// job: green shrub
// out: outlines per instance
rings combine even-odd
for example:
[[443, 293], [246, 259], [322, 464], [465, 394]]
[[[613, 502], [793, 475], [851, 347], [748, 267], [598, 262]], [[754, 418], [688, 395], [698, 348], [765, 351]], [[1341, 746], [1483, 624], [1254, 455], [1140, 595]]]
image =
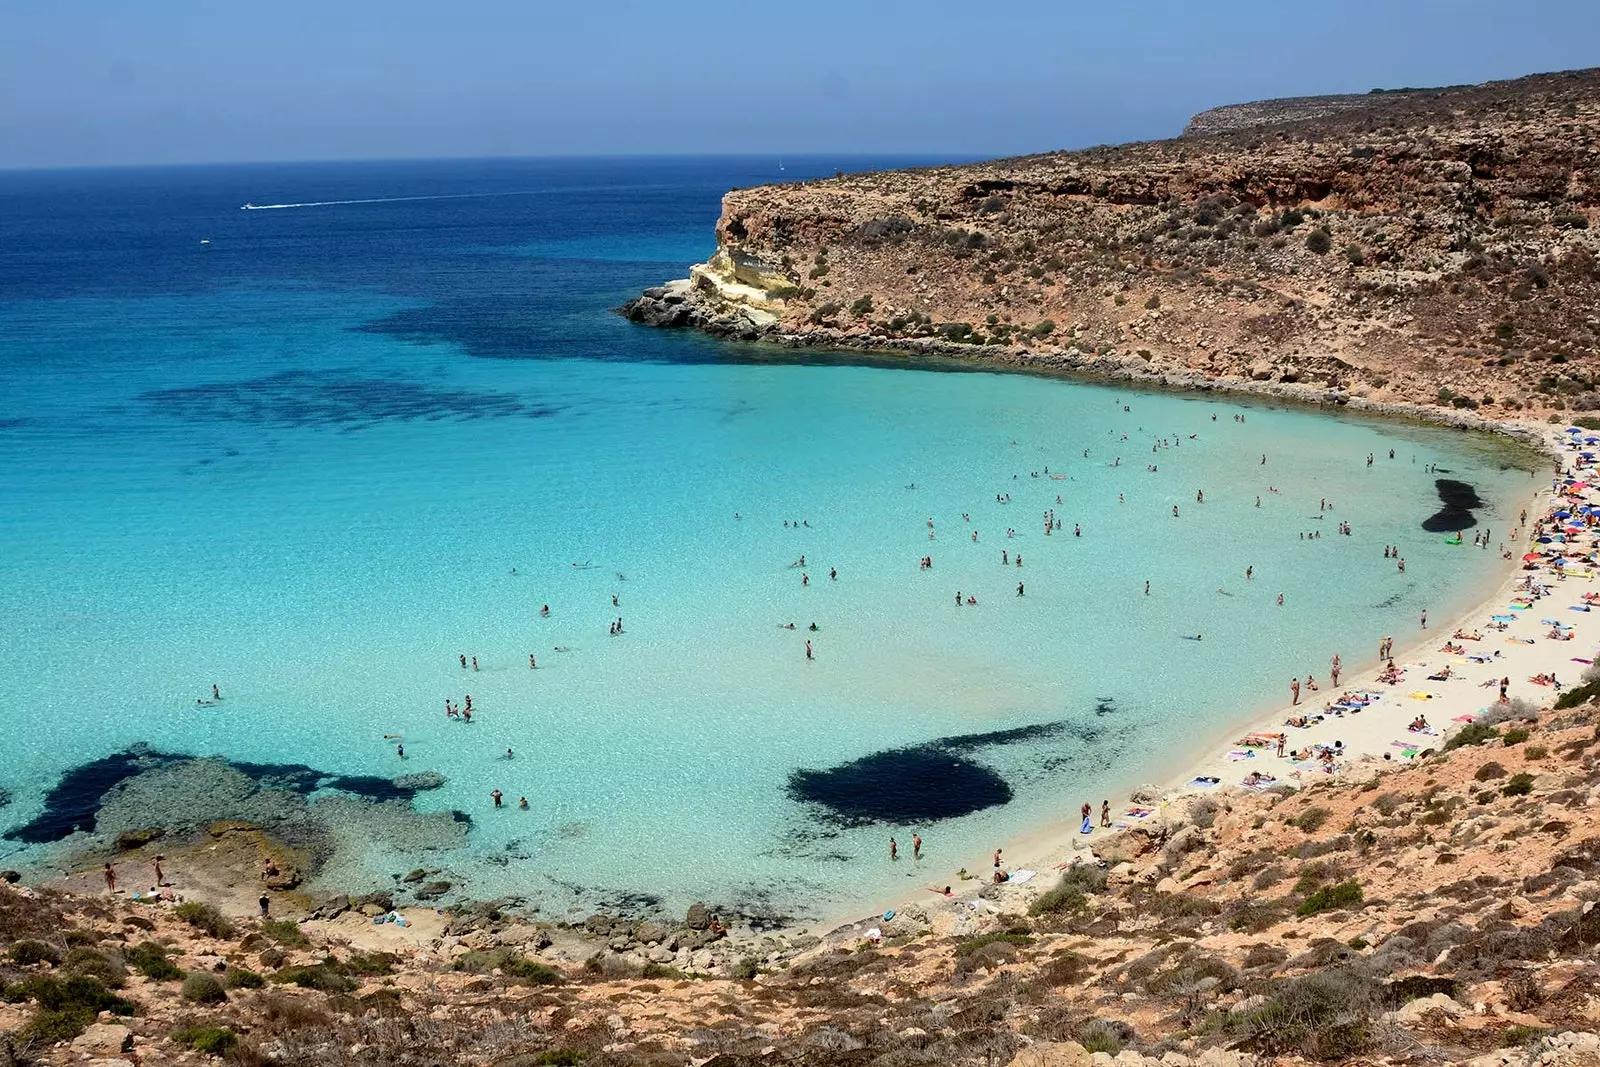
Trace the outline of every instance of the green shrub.
[[1289, 822], [1307, 834], [1313, 833], [1324, 825], [1331, 814], [1329, 809], [1313, 805], [1302, 812]]
[[1007, 931], [981, 935], [963, 942], [956, 946], [954, 953], [957, 958], [970, 955], [990, 944], [1003, 942], [1022, 947], [1032, 944], [1033, 940], [1029, 934]]
[[672, 966], [651, 962], [645, 964], [641, 977], [645, 979], [679, 980], [685, 979], [689, 976], [682, 971]]
[[184, 999], [192, 1003], [203, 1004], [213, 1004], [225, 1001], [227, 996], [222, 982], [213, 975], [202, 972], [193, 972], [186, 977], [181, 988], [181, 994]]
[[1087, 906], [1087, 898], [1081, 886], [1063, 876], [1057, 885], [1031, 902], [1028, 909], [1029, 914], [1035, 916], [1083, 911]]
[[1371, 806], [1386, 818], [1391, 817], [1397, 809], [1407, 803], [1408, 799], [1405, 795], [1395, 792], [1385, 792], [1374, 799]]
[[1544, 746], [1533, 745], [1525, 748], [1525, 756], [1530, 760], [1542, 760], [1548, 756], [1548, 749]]
[[756, 977], [761, 973], [760, 960], [753, 956], [747, 956], [734, 963], [730, 968], [728, 973], [731, 978], [738, 980], [748, 980]]
[[1144, 307], [1148, 310], [1155, 310], [1160, 308], [1161, 302], [1159, 295], [1152, 295], [1145, 302]]
[[1327, 911], [1348, 908], [1363, 903], [1364, 893], [1359, 883], [1352, 879], [1346, 881], [1321, 887], [1306, 897], [1297, 910], [1297, 914], [1303, 917], [1314, 915]]
[[1451, 751], [1461, 747], [1480, 745], [1499, 736], [1498, 730], [1491, 726], [1478, 723], [1472, 723], [1465, 726], [1446, 741], [1444, 751]]
[[234, 937], [235, 929], [233, 923], [224, 916], [212, 905], [196, 901], [187, 901], [172, 908], [172, 914], [192, 926], [215, 938], [224, 939]]
[[260, 933], [281, 945], [288, 947], [307, 947], [311, 941], [293, 920], [266, 920], [260, 924]]
[[1051, 319], [1044, 319], [1032, 326], [1028, 332], [1033, 336], [1037, 338], [1043, 338], [1048, 336], [1056, 329], [1056, 325]]
[[1527, 729], [1515, 728], [1506, 732], [1503, 738], [1503, 742], [1504, 746], [1509, 747], [1526, 741], [1531, 735]]
[[850, 305], [850, 311], [857, 316], [865, 316], [871, 314], [873, 310], [873, 299], [870, 294], [864, 294]]
[[46, 942], [34, 939], [23, 939], [12, 944], [9, 951], [10, 960], [20, 966], [28, 966], [43, 962], [53, 966], [60, 964], [62, 958], [59, 950], [54, 946]]
[[176, 1030], [172, 1035], [175, 1041], [208, 1055], [221, 1056], [238, 1044], [238, 1036], [228, 1027], [204, 1026], [188, 1026]]
[[1572, 229], [1586, 229], [1590, 226], [1587, 217], [1581, 214], [1571, 213], [1567, 214], [1558, 214], [1553, 217], [1553, 224], [1559, 228]]
[[125, 969], [120, 963], [103, 953], [89, 947], [78, 947], [69, 952], [62, 966], [63, 970], [69, 973], [87, 975], [98, 978], [109, 988], [119, 988], [124, 985]]
[[1332, 247], [1331, 236], [1327, 230], [1319, 228], [1313, 230], [1307, 235], [1305, 243], [1308, 250], [1319, 255], [1327, 253]]
[[1124, 1049], [1124, 1042], [1116, 1029], [1106, 1024], [1096, 1021], [1085, 1025], [1077, 1035], [1079, 1044], [1089, 1053], [1101, 1052], [1115, 1057]]
[[1496, 792], [1492, 790], [1485, 790], [1478, 793], [1473, 797], [1476, 804], [1483, 805], [1487, 805], [1493, 802], [1497, 796]]
[[1359, 267], [1364, 265], [1365, 259], [1364, 251], [1359, 245], [1352, 243], [1345, 248], [1345, 255], [1348, 261], [1351, 265]]
[[141, 974], [153, 980], [166, 981], [181, 979], [184, 973], [168, 958], [166, 947], [154, 941], [146, 940], [135, 946], [123, 950], [124, 959]]
[[223, 982], [228, 989], [258, 989], [266, 986], [266, 980], [262, 975], [245, 968], [231, 967], [224, 973]]
[[357, 983], [335, 969], [323, 963], [313, 965], [284, 967], [271, 976], [271, 981], [280, 984], [291, 984], [304, 988], [335, 993], [349, 992], [357, 988]]
[[1533, 789], [1534, 779], [1532, 775], [1525, 772], [1521, 772], [1512, 776], [1500, 790], [1505, 797], [1529, 795]]
[[[518, 957], [507, 962], [502, 967], [503, 973], [517, 984], [532, 985], [555, 985], [563, 983], [565, 979], [558, 970], [540, 962], [523, 957]], [[681, 977], [681, 973], [676, 974]]]
[[323, 960], [324, 965], [332, 967], [347, 975], [364, 976], [385, 976], [393, 973], [396, 956], [386, 952], [378, 952], [369, 955], [363, 954], [353, 954], [342, 963], [330, 956]]
[[1503, 1032], [1500, 1039], [1502, 1047], [1514, 1047], [1524, 1045], [1549, 1035], [1552, 1031], [1548, 1028], [1520, 1025], [1514, 1025]]
[[580, 1067], [586, 1058], [588, 1053], [569, 1048], [558, 1048], [541, 1053], [531, 1061], [534, 1067]]
[[[1563, 710], [1588, 704], [1600, 696], [1600, 680], [1564, 690], [1557, 698], [1554, 707]], [[1600, 419], [1586, 416], [1573, 419], [1573, 424], [1591, 428], [1600, 427]], [[1595, 427], [1586, 426], [1586, 421], [1595, 423]]]
[[1369, 1049], [1373, 1038], [1372, 1017], [1377, 1006], [1377, 988], [1372, 979], [1354, 971], [1326, 970], [1275, 983], [1268, 1003], [1252, 1011], [1227, 1015], [1221, 1026], [1240, 1038], [1239, 1048], [1269, 1055], [1297, 1052], [1311, 1058], [1326, 1061], [1357, 1058]]
[[63, 979], [46, 975], [33, 977], [6, 987], [3, 998], [10, 1002], [35, 1001], [37, 1009], [21, 1033], [25, 1038], [42, 1042], [55, 1042], [76, 1038], [103, 1011], [122, 1016], [131, 1015], [135, 1008], [131, 1002], [110, 992], [99, 979], [86, 975], [74, 975]]

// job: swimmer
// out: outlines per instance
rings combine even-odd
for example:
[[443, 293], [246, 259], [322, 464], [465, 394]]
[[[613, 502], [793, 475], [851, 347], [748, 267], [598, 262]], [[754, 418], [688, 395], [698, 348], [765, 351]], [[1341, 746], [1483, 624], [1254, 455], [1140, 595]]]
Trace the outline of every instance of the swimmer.
[[493, 801], [493, 806], [497, 808], [501, 807], [503, 794], [499, 789], [493, 789], [490, 794]]
[[523, 796], [519, 798], [519, 808], [523, 810], [529, 810], [529, 803], [526, 797]]
[[219, 701], [222, 699], [218, 685], [214, 684], [212, 686], [212, 699], [215, 701]]

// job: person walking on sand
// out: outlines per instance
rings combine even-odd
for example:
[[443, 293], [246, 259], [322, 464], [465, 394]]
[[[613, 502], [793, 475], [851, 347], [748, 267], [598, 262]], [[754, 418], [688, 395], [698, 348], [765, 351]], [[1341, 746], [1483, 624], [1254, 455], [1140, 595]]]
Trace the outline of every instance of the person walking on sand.
[[919, 861], [922, 844], [922, 840], [919, 835], [914, 833], [912, 841], [913, 845], [913, 855], [914, 861]]
[[111, 864], [108, 862], [103, 865], [102, 872], [108, 893], [116, 893], [116, 874]]
[[1298, 705], [1300, 699], [1301, 687], [1298, 678], [1292, 678], [1290, 686], [1292, 697], [1292, 705]]
[[895, 837], [889, 838], [889, 857], [891, 861], [897, 861], [898, 855], [898, 847]]

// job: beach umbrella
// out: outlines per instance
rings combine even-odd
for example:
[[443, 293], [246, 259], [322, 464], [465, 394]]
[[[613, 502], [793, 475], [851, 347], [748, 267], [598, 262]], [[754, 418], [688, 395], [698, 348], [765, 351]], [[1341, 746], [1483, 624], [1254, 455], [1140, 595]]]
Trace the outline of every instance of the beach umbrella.
[[1572, 434], [1580, 434], [1583, 432], [1582, 428], [1576, 427], [1568, 427], [1565, 432]]
[[1583, 439], [1585, 444], [1593, 444], [1600, 443], [1600, 436], [1588, 436]]
[[1531, 562], [1542, 558], [1539, 553], [1529, 552], [1522, 557], [1524, 562]]
[[1567, 510], [1560, 510], [1552, 513], [1555, 518], [1564, 519], [1571, 517], [1572, 512]]

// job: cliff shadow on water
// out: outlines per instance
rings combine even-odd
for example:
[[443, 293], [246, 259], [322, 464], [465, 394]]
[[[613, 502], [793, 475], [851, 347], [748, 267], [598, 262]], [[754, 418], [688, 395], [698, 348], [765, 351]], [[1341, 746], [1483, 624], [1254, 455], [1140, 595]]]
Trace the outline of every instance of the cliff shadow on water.
[[1484, 506], [1484, 502], [1477, 494], [1472, 485], [1455, 479], [1441, 478], [1435, 481], [1435, 487], [1439, 497], [1440, 509], [1421, 523], [1425, 531], [1435, 533], [1451, 533], [1478, 526], [1474, 512]]

